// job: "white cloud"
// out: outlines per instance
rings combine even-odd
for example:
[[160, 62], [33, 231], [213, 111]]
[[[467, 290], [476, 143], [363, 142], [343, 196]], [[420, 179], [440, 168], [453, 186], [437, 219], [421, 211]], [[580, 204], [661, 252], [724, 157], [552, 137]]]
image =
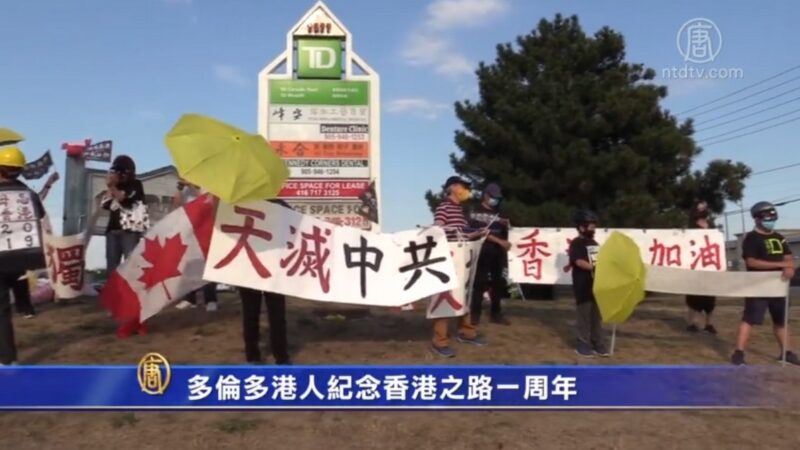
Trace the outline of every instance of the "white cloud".
[[405, 60], [409, 65], [418, 66], [433, 66], [435, 71], [441, 74], [454, 76], [464, 74], [468, 74], [472, 72], [474, 68], [470, 61], [464, 56], [454, 50], [450, 41], [445, 38], [435, 36], [428, 34], [416, 34], [411, 36], [407, 45], [403, 52], [403, 56]]
[[432, 120], [438, 117], [441, 113], [449, 108], [447, 104], [435, 102], [422, 98], [401, 98], [389, 101], [386, 110], [391, 113], [404, 113]]
[[407, 43], [402, 52], [402, 56], [407, 64], [414, 66], [431, 66], [437, 73], [450, 76], [469, 74], [474, 71], [474, 66], [468, 58], [454, 48], [452, 41], [444, 32], [459, 28], [468, 28], [482, 25], [504, 14], [510, 10], [508, 0], [436, 0], [427, 7], [424, 21], [413, 29]]
[[241, 86], [245, 86], [249, 84], [249, 79], [243, 75], [237, 67], [223, 64], [218, 64], [213, 66], [213, 72], [216, 78], [229, 83]]
[[487, 21], [504, 14], [509, 10], [509, 3], [505, 0], [436, 0], [427, 7], [428, 18], [425, 24], [434, 29], [440, 29], [462, 27], [470, 27], [483, 24]]

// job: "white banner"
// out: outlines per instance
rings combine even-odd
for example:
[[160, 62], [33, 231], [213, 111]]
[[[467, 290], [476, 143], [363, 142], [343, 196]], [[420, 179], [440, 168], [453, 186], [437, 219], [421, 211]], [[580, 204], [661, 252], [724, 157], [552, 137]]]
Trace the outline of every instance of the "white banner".
[[[726, 252], [724, 235], [717, 229], [704, 230], [658, 229], [644, 230], [618, 229], [618, 231], [632, 238], [640, 248], [642, 259], [646, 264], [692, 270], [713, 271], [726, 271]], [[571, 242], [577, 235], [577, 231], [573, 229], [539, 228], [515, 228], [510, 231], [510, 240], [512, 247], [508, 254], [509, 276], [512, 281], [518, 283], [571, 285], [571, 270], [569, 262], [568, 249]], [[597, 229], [595, 240], [601, 245], [614, 229]]]
[[721, 297], [786, 297], [789, 292], [789, 282], [782, 280], [780, 271], [768, 272], [720, 272], [696, 271], [659, 266], [648, 266], [646, 277], [646, 290], [660, 293], [698, 295]]
[[42, 234], [45, 247], [45, 254], [46, 268], [50, 284], [57, 298], [62, 299], [69, 299], [78, 297], [84, 294], [85, 268], [85, 251], [84, 234], [65, 236], [54, 236], [48, 215], [42, 219]]
[[462, 242], [450, 242], [449, 245], [458, 280], [458, 284], [454, 289], [431, 296], [426, 315], [428, 319], [432, 319], [463, 316], [469, 312], [472, 295], [472, 289], [481, 247], [484, 239], [478, 241]]
[[204, 274], [205, 280], [279, 293], [311, 300], [377, 306], [400, 306], [457, 287], [459, 283], [444, 231], [436, 226], [422, 231], [414, 230], [391, 234], [372, 233], [353, 228], [339, 227], [270, 202], [263, 201], [235, 206], [219, 204]]
[[9, 190], [0, 192], [0, 252], [35, 249], [41, 247], [39, 236], [39, 230], [37, 226], [37, 220], [32, 198], [30, 192], [26, 190]]

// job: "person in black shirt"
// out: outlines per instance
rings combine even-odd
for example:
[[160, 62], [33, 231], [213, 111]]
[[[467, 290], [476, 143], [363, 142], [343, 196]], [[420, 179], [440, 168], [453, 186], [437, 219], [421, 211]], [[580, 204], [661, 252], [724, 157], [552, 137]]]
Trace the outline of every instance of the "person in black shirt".
[[[132, 251], [136, 248], [142, 236], [143, 229], [140, 223], [130, 223], [122, 219], [124, 210], [132, 210], [136, 208], [142, 208], [145, 201], [145, 195], [143, 186], [140, 180], [136, 179], [136, 169], [134, 161], [126, 155], [119, 155], [113, 161], [107, 180], [107, 190], [101, 203], [101, 207], [109, 211], [109, 218], [106, 231], [106, 251], [107, 271], [109, 275], [117, 269], [123, 258], [127, 259]], [[140, 334], [146, 334], [146, 327], [140, 323], [128, 323], [120, 325], [117, 332], [118, 337], [125, 338], [136, 332]]]
[[469, 219], [470, 228], [483, 229], [488, 228], [489, 232], [480, 252], [474, 280], [471, 302], [471, 320], [474, 325], [478, 325], [482, 311], [483, 296], [488, 287], [491, 301], [491, 322], [506, 325], [511, 324], [502, 314], [501, 301], [507, 293], [508, 289], [504, 272], [507, 266], [507, 251], [512, 247], [508, 241], [509, 227], [509, 220], [500, 213], [499, 205], [502, 199], [502, 192], [500, 186], [495, 183], [490, 183], [484, 190], [481, 203], [470, 212]]
[[[768, 202], [758, 202], [751, 208], [751, 214], [755, 222], [755, 229], [746, 234], [742, 244], [742, 255], [748, 271], [771, 271], [782, 272], [783, 280], [790, 280], [794, 277], [795, 269], [790, 248], [782, 235], [774, 231], [778, 215], [775, 206]], [[789, 350], [790, 346], [788, 331], [785, 327], [785, 320], [789, 312], [786, 309], [785, 298], [745, 298], [745, 305], [737, 339], [736, 348], [731, 357], [731, 362], [736, 365], [745, 365], [745, 349], [754, 325], [761, 325], [768, 309], [773, 322], [773, 331], [781, 349], [781, 356], [777, 359], [782, 359], [785, 350], [786, 362], [800, 366], [800, 358], [793, 352]]]
[[[688, 324], [687, 331], [695, 333], [700, 330], [697, 324], [698, 316], [705, 314], [705, 323], [704, 330], [711, 334], [718, 334], [711, 321], [712, 314], [715, 308], [716, 297], [710, 296], [706, 296], [686, 295], [686, 303], [688, 308], [687, 319]], [[709, 218], [708, 206], [706, 202], [697, 200], [689, 215], [689, 229], [708, 229], [714, 227]]]
[[572, 241], [569, 248], [569, 256], [572, 274], [573, 290], [576, 300], [577, 322], [576, 321], [577, 339], [576, 353], [581, 356], [591, 357], [595, 354], [605, 357], [609, 356], [608, 348], [602, 325], [601, 315], [593, 293], [594, 270], [596, 262], [596, 256], [599, 249], [598, 243], [594, 239], [595, 230], [598, 219], [595, 213], [585, 210], [577, 213], [573, 219], [580, 235]]
[[[17, 350], [15, 340], [10, 302], [12, 290], [27, 270], [33, 270], [45, 267], [44, 253], [41, 248], [34, 249], [13, 250], [14, 254], [6, 254], [0, 253], [0, 365], [12, 365], [17, 363]], [[0, 150], [0, 191], [28, 191], [32, 202], [33, 213], [37, 219], [41, 219], [45, 216], [44, 208], [38, 195], [26, 185], [18, 180], [26, 163], [24, 155], [17, 147], [5, 147]], [[17, 301], [26, 301], [30, 302], [30, 299], [17, 299]], [[24, 294], [29, 295], [27, 289]]]
[[[262, 299], [266, 305], [268, 317], [271, 349], [277, 365], [287, 365], [291, 364], [288, 348], [287, 337], [285, 295], [246, 288], [239, 288], [242, 305], [243, 333], [246, 360], [250, 364], [259, 364], [263, 362], [260, 346], [260, 332], [259, 327]], [[275, 199], [269, 201], [290, 209], [292, 208], [282, 200]]]

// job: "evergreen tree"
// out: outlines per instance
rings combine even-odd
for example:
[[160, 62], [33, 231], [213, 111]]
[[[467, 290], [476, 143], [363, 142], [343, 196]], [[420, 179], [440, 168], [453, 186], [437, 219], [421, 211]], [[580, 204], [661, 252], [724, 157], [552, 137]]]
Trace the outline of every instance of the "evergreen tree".
[[[745, 164], [714, 160], [703, 170], [692, 170], [692, 161], [702, 152], [693, 139], [692, 120], [681, 123], [658, 103], [667, 95], [667, 88], [653, 84], [655, 72], [643, 65], [625, 62], [625, 43], [622, 35], [605, 26], [591, 37], [584, 34], [577, 17], [563, 18], [558, 14], [553, 21], [543, 19], [532, 33], [518, 38], [515, 46], [509, 43], [498, 45], [496, 61], [490, 65], [481, 63], [477, 71], [481, 99], [476, 103], [465, 101], [455, 103], [455, 111], [464, 128], [456, 132], [455, 142], [463, 154], [451, 156], [451, 163], [456, 172], [479, 186], [494, 181], [502, 185], [506, 197], [505, 206], [514, 226], [569, 226], [573, 212], [579, 208], [589, 208], [597, 212], [606, 227], [683, 227], [687, 221], [687, 212], [695, 198], [707, 200], [711, 212], [721, 213], [725, 200], [741, 200], [745, 180], [751, 171]], [[440, 196], [429, 191], [426, 196], [432, 208], [439, 202]]]

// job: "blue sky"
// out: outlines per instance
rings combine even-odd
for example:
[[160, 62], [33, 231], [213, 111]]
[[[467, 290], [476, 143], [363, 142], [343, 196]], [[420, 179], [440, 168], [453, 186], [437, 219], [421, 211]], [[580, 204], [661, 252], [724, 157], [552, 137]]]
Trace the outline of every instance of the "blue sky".
[[[255, 132], [257, 123], [257, 72], [283, 50], [286, 32], [314, 2], [249, 0], [230, 1], [198, 0], [87, 0], [79, 2], [34, 0], [4, 2], [0, 49], [4, 62], [0, 75], [0, 123], [27, 136], [22, 148], [32, 160], [48, 148], [53, 149], [59, 171], [64, 172], [60, 143], [90, 137], [96, 140], [113, 139], [116, 153], [132, 154], [143, 172], [170, 163], [162, 138], [181, 114], [188, 112], [207, 114]], [[395, 231], [431, 221], [423, 196], [426, 189], [438, 187], [451, 172], [447, 155], [455, 150], [453, 134], [458, 125], [453, 113], [453, 101], [477, 96], [477, 85], [473, 72], [478, 62], [494, 60], [496, 44], [531, 31], [541, 17], [552, 18], [555, 13], [577, 14], [589, 34], [606, 24], [626, 35], [628, 61], [641, 62], [661, 73], [664, 68], [685, 66], [676, 46], [676, 33], [687, 20], [700, 16], [714, 21], [723, 35], [723, 47], [714, 62], [693, 67], [742, 69], [742, 79], [690, 80], [659, 80], [671, 89], [664, 106], [678, 113], [800, 64], [795, 20], [800, 14], [800, 2], [789, 0], [770, 2], [770, 9], [749, 0], [725, 1], [674, 0], [667, 2], [500, 0], [372, 1], [331, 0], [326, 3], [354, 35], [354, 48], [382, 77], [382, 175], [385, 230]], [[757, 171], [800, 161], [797, 142], [800, 121], [708, 148], [697, 163], [704, 166], [710, 158], [741, 160]], [[800, 197], [800, 167], [751, 178], [744, 203]], [[800, 104], [795, 103], [698, 135], [698, 139], [732, 131], [765, 118], [796, 110]], [[782, 209], [782, 227], [800, 227], [800, 203]], [[53, 217], [61, 217], [63, 192], [59, 183], [45, 204]], [[96, 239], [90, 251], [90, 266], [102, 265], [102, 239]], [[739, 217], [731, 221], [731, 232], [741, 231]], [[731, 109], [718, 110], [702, 116], [708, 120]], [[799, 70], [763, 87], [800, 75]]]

